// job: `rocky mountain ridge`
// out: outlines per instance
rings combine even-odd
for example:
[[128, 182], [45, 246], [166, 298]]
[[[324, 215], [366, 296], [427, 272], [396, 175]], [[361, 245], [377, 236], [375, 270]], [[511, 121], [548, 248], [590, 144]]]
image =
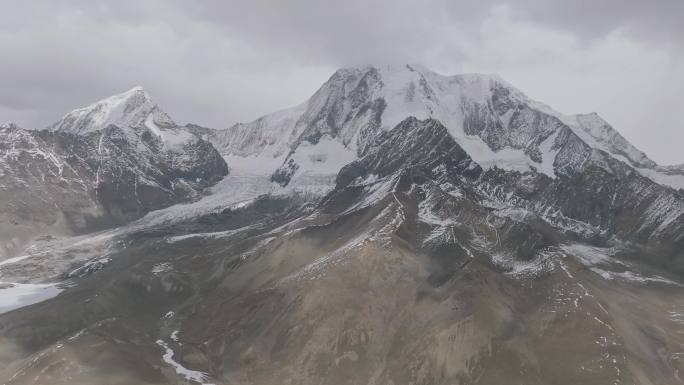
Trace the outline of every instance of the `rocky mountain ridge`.
[[72, 112], [46, 130], [25, 130], [13, 124], [0, 128], [0, 180], [2, 200], [2, 252], [6, 255], [38, 234], [54, 232], [58, 234], [82, 233], [126, 223], [150, 211], [199, 198], [203, 190], [219, 181], [229, 171], [226, 163], [210, 143], [195, 136], [176, 124], [150, 100], [148, 95], [140, 87]]

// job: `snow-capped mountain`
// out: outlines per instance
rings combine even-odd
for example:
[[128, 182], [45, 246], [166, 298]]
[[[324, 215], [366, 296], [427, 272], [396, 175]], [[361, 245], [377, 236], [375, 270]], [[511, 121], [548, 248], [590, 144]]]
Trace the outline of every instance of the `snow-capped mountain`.
[[226, 163], [210, 143], [199, 138], [183, 127], [177, 125], [157, 106], [152, 103], [147, 93], [139, 87], [73, 111], [46, 130], [25, 130], [13, 125], [6, 125], [0, 128], [0, 181], [2, 201], [0, 209], [3, 215], [2, 248], [7, 253], [42, 232], [65, 233], [82, 232], [128, 222], [150, 211], [199, 197], [203, 190], [215, 183], [229, 172]]
[[[220, 131], [194, 125], [178, 126], [138, 88], [69, 114], [49, 130], [29, 131], [13, 126], [0, 127], [0, 216], [1, 235], [14, 234], [12, 258], [0, 260], [0, 378], [9, 384], [170, 383], [211, 384], [535, 384], [680, 384], [684, 312], [684, 191], [653, 181], [664, 175], [676, 182], [682, 167], [659, 167], [595, 114], [566, 116], [528, 97], [495, 75], [443, 76], [413, 65], [340, 69], [305, 104]], [[46, 230], [61, 220], [82, 225], [81, 235], [67, 236]], [[122, 225], [87, 234], [94, 224], [107, 220]], [[24, 234], [54, 234], [32, 239], [30, 247], [21, 247]], [[223, 176], [198, 200], [192, 198]]]
[[430, 119], [441, 123], [451, 138], [483, 171], [478, 188], [495, 196], [505, 206], [524, 208], [553, 226], [586, 238], [618, 238], [666, 248], [662, 255], [670, 255], [683, 240], [684, 205], [681, 191], [674, 190], [684, 178], [673, 168], [659, 166], [631, 144], [597, 114], [564, 115], [530, 98], [498, 76], [474, 74], [443, 76], [423, 68], [407, 65], [339, 69], [307, 102], [297, 107], [265, 116], [251, 123], [235, 125], [224, 131], [218, 131], [209, 138], [224, 155], [231, 167], [243, 167], [249, 172], [271, 174], [271, 181], [281, 185], [302, 185], [307, 175], [336, 175], [343, 166], [366, 157], [370, 144], [386, 138], [405, 118]]
[[83, 134], [94, 131], [100, 130], [110, 125], [122, 127], [142, 127], [147, 122], [164, 125], [176, 125], [169, 116], [155, 105], [146, 91], [142, 87], [138, 86], [127, 91], [96, 102], [88, 106], [74, 110], [68, 113], [60, 120], [48, 126], [47, 130], [66, 132], [77, 134]]
[[115, 126], [124, 129], [127, 135], [138, 136], [143, 132], [147, 131], [160, 139], [164, 145], [170, 148], [179, 148], [189, 141], [196, 139], [188, 130], [178, 126], [170, 117], [153, 102], [149, 95], [142, 87], [138, 86], [120, 94], [115, 95], [99, 101], [88, 106], [71, 111], [60, 120], [48, 126], [46, 130], [84, 135], [94, 131], [98, 131], [111, 126]]
[[362, 155], [367, 141], [379, 132], [391, 129], [400, 121], [409, 116], [439, 120], [475, 161], [486, 168], [497, 167], [509, 170], [526, 171], [532, 168], [551, 177], [555, 177], [557, 168], [578, 168], [584, 159], [557, 159], [557, 152], [562, 145], [555, 140], [558, 136], [583, 143], [575, 144], [607, 152], [612, 156], [627, 163], [652, 180], [676, 188], [684, 187], [684, 176], [668, 173], [631, 144], [597, 114], [565, 115], [529, 98], [498, 76], [475, 74], [443, 76], [419, 66], [392, 66], [339, 69], [305, 104], [262, 117], [252, 123], [238, 124], [217, 133], [212, 139], [217, 148], [235, 164], [247, 167], [256, 162], [263, 169], [279, 166], [277, 180], [287, 183], [283, 176], [310, 173], [335, 173], [342, 164]]

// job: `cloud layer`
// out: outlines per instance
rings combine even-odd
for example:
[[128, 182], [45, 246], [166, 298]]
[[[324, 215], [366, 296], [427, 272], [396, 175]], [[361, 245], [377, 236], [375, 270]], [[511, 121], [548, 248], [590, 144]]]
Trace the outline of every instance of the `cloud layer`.
[[137, 85], [143, 85], [155, 100], [178, 121], [223, 127], [302, 102], [338, 67], [365, 64], [417, 62], [443, 73], [476, 72], [497, 72], [530, 96], [566, 113], [597, 111], [639, 147], [661, 163], [684, 163], [683, 100], [680, 93], [684, 90], [684, 24], [679, 19], [684, 13], [684, 1], [666, 0], [647, 3], [637, 0], [570, 1], [554, 0], [522, 0], [508, 5], [493, 1], [403, 0], [351, 0], [340, 2], [311, 0], [189, 1], [178, 0], [116, 1], [75, 0], [59, 2], [45, 1], [5, 2], [0, 18], [0, 121], [14, 121], [25, 127], [42, 128], [70, 110]]

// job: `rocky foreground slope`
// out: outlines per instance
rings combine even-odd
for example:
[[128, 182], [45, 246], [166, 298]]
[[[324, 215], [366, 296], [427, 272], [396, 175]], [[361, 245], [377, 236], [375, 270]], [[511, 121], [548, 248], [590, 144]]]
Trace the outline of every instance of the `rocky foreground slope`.
[[[684, 254], [684, 193], [652, 176], [665, 172], [595, 115], [564, 116], [528, 98], [497, 77], [476, 75], [448, 77], [410, 67], [341, 69], [304, 105], [221, 131], [195, 127], [190, 130], [215, 144], [234, 170], [203, 199], [154, 211], [124, 226], [79, 237], [40, 239], [20, 256], [0, 262], [0, 297], [0, 375], [6, 384], [498, 384], [679, 384], [684, 352]], [[74, 123], [84, 135], [86, 124]]]

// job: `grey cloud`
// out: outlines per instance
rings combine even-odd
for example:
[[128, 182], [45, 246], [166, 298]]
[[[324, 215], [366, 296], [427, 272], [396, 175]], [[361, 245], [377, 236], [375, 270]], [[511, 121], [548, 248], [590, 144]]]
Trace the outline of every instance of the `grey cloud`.
[[547, 24], [559, 28], [566, 29], [583, 36], [592, 37], [602, 36], [616, 29], [623, 29], [634, 38], [681, 45], [684, 41], [684, 24], [681, 19], [684, 14], [684, 3], [680, 0], [656, 0], [652, 1], [634, 0], [585, 0], [563, 1], [525, 0], [519, 13], [528, 17], [534, 21]]
[[[178, 121], [222, 127], [304, 101], [337, 67], [364, 64], [416, 62], [443, 72], [498, 72], [524, 91], [564, 112], [599, 111], [612, 121], [627, 137], [662, 162], [684, 162], [681, 151], [664, 138], [681, 136], [681, 121], [670, 111], [684, 109], [678, 95], [684, 85], [683, 24], [677, 19], [684, 13], [682, 0], [663, 0], [645, 5], [636, 0], [572, 1], [522, 0], [506, 4], [494, 0], [472, 1], [349, 0], [344, 2], [305, 0], [200, 1], [162, 0], [134, 1], [75, 0], [61, 1], [6, 2], [0, 15], [0, 121], [14, 120], [25, 127], [40, 128], [74, 108], [140, 84]], [[644, 126], [653, 121], [649, 116], [659, 116], [653, 136], [644, 135]], [[667, 150], [655, 150], [666, 141]], [[633, 108], [640, 104], [645, 111]]]

